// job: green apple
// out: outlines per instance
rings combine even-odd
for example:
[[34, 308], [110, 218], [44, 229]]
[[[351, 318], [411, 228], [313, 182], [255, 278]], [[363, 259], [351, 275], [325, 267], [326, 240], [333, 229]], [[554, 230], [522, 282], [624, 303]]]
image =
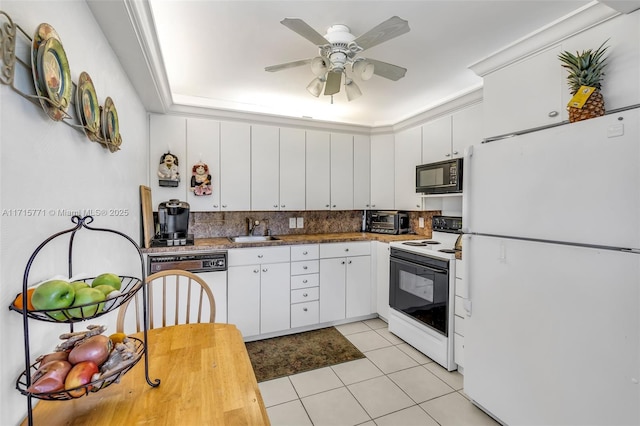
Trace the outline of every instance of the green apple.
[[[65, 312], [70, 316], [76, 318], [85, 318], [93, 316], [97, 313], [101, 312], [104, 304], [98, 302], [102, 302], [105, 300], [105, 296], [103, 292], [95, 288], [81, 288], [76, 292], [74, 301], [72, 305], [72, 309], [69, 309]], [[79, 306], [90, 304], [90, 305], [82, 307]]]
[[[75, 295], [75, 291], [68, 281], [60, 280], [50, 280], [39, 285], [34, 291], [31, 301], [36, 310], [46, 310], [69, 307], [73, 303]], [[58, 320], [64, 321], [68, 318], [60, 311], [47, 312], [48, 315]]]
[[89, 284], [83, 281], [75, 281], [71, 283], [71, 285], [74, 289], [74, 291], [76, 291], [81, 288], [85, 288], [90, 287]]
[[113, 287], [109, 285], [101, 284], [102, 285], [95, 286], [92, 288], [99, 290], [106, 296], [110, 293], [117, 290], [113, 288]]
[[108, 285], [112, 287], [117, 290], [120, 290], [121, 286], [121, 280], [119, 276], [115, 274], [111, 273], [104, 273], [94, 278], [91, 285], [92, 287], [96, 287], [100, 285]]

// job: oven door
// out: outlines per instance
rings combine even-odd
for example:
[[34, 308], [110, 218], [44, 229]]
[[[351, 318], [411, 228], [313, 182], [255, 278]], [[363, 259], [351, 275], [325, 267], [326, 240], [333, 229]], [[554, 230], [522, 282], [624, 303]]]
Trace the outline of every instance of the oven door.
[[392, 248], [390, 259], [390, 307], [435, 330], [444, 336], [448, 336], [449, 294], [449, 282], [448, 261], [429, 257]]

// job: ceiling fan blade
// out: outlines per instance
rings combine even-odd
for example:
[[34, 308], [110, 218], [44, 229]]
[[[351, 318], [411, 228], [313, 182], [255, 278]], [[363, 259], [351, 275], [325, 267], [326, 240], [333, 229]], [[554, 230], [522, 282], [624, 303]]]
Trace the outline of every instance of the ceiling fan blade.
[[310, 64], [312, 60], [311, 58], [307, 59], [301, 60], [265, 67], [265, 71], [272, 72], [278, 71], [286, 69], [300, 66], [308, 64]]
[[395, 65], [380, 61], [372, 59], [367, 58], [367, 61], [374, 64], [374, 74], [391, 80], [396, 81], [405, 76], [407, 69]]
[[402, 19], [397, 16], [388, 19], [354, 40], [363, 50], [367, 49], [401, 35], [410, 31], [408, 21]]
[[327, 72], [327, 80], [325, 86], [324, 95], [332, 95], [338, 93], [340, 90], [341, 81], [342, 73], [340, 72]]
[[301, 19], [297, 18], [285, 18], [280, 22], [285, 26], [308, 40], [317, 46], [321, 46], [330, 43], [325, 38], [314, 29]]

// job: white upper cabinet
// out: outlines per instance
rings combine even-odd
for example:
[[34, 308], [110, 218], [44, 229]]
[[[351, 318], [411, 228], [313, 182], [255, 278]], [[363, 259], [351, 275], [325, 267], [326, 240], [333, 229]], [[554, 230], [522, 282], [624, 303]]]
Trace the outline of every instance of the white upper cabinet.
[[315, 131], [306, 131], [306, 210], [328, 210], [331, 208], [330, 189], [330, 172], [331, 168], [330, 141], [330, 134], [327, 132]]
[[427, 123], [422, 126], [422, 163], [424, 164], [437, 162], [446, 160], [451, 158], [452, 150], [452, 118], [451, 115], [436, 119]]
[[453, 114], [452, 119], [452, 147], [451, 158], [462, 158], [467, 147], [481, 143], [483, 139], [484, 107], [483, 103], [479, 103], [458, 111]]
[[394, 134], [371, 135], [371, 178], [370, 182], [371, 190], [370, 209], [384, 209], [393, 210], [395, 205], [394, 198], [395, 189], [394, 185]]
[[416, 185], [415, 176], [417, 165], [421, 164], [422, 160], [422, 148], [421, 127], [419, 126], [398, 132], [395, 137], [395, 208], [399, 210], [420, 210], [422, 207], [422, 201], [420, 195], [415, 192]]
[[[188, 174], [184, 176], [187, 189], [187, 197], [186, 199], [190, 206], [191, 211], [220, 211], [220, 123], [212, 120], [195, 118], [188, 118], [186, 123], [187, 153], [185, 167]], [[204, 162], [208, 168], [208, 172], [205, 171], [210, 178], [211, 195], [196, 195], [191, 182], [193, 178], [193, 167], [199, 162]]]
[[331, 166], [330, 171], [331, 188], [330, 192], [331, 206], [331, 210], [353, 210], [354, 206], [353, 200], [354, 196], [354, 179], [353, 174], [354, 170], [353, 135], [336, 133], [332, 133], [330, 147]]
[[[149, 119], [149, 135], [150, 139], [149, 152], [150, 187], [152, 192], [153, 208], [156, 212], [159, 203], [173, 199], [186, 200], [186, 193], [191, 175], [186, 156], [186, 121], [184, 117], [150, 114]], [[178, 158], [177, 168], [180, 176], [180, 180], [175, 187], [171, 186], [160, 186], [158, 172], [162, 156], [168, 152]]]
[[279, 198], [279, 174], [280, 166], [279, 161], [280, 157], [279, 136], [279, 131], [278, 127], [258, 125], [253, 125], [251, 129], [251, 210], [260, 211], [278, 210], [280, 205]]
[[305, 210], [305, 190], [306, 186], [305, 169], [305, 131], [300, 129], [280, 128], [280, 149], [279, 153], [280, 163], [279, 171], [280, 179], [280, 210], [291, 210], [298, 211]]
[[369, 136], [355, 135], [353, 143], [353, 179], [354, 209], [363, 210], [371, 208], [370, 204], [371, 190], [371, 145]]
[[221, 178], [221, 211], [249, 211], [251, 200], [251, 129], [250, 124], [230, 122], [221, 122], [220, 126]]
[[517, 62], [504, 67], [484, 76], [483, 100], [485, 121], [484, 122], [484, 138], [507, 134], [518, 131], [556, 123], [562, 121], [562, 102], [563, 74], [564, 70], [560, 65], [558, 56], [561, 51], [561, 46], [557, 45], [546, 50]]

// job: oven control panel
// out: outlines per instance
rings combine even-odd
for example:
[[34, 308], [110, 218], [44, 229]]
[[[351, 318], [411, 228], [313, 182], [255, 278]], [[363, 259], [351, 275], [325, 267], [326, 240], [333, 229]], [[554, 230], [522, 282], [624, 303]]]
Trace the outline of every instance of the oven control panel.
[[432, 230], [435, 231], [453, 233], [459, 233], [462, 228], [462, 217], [446, 216], [434, 216], [432, 219]]

